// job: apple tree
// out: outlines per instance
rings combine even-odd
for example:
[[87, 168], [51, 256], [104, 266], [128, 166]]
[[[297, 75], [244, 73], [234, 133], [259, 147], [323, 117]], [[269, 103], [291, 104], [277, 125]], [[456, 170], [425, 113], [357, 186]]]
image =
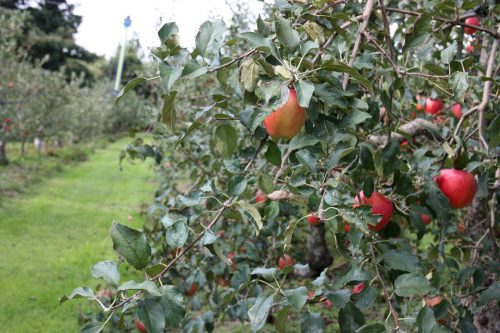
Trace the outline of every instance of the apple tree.
[[[249, 327], [244, 331], [309, 332], [452, 332], [482, 332], [498, 330], [499, 273], [496, 212], [499, 173], [497, 163], [499, 135], [498, 79], [499, 9], [492, 1], [276, 1], [265, 15], [256, 19], [256, 30], [232, 33], [222, 20], [206, 21], [197, 32], [195, 50], [184, 49], [178, 42], [178, 26], [173, 22], [164, 24], [159, 31], [160, 46], [151, 52], [158, 68], [158, 76], [135, 78], [127, 84], [117, 102], [130, 90], [146, 82], [160, 80], [165, 101], [153, 133], [156, 140], [151, 145], [138, 138], [125, 151], [122, 158], [155, 160], [160, 183], [142, 231], [114, 221], [109, 232], [119, 260], [98, 262], [91, 269], [92, 276], [104, 279], [106, 288], [81, 287], [60, 299], [88, 298], [99, 308], [82, 331], [100, 332], [110, 326], [119, 331], [164, 332], [181, 325], [184, 332], [221, 332], [225, 321], [240, 321]], [[124, 271], [135, 279], [120, 280]]]

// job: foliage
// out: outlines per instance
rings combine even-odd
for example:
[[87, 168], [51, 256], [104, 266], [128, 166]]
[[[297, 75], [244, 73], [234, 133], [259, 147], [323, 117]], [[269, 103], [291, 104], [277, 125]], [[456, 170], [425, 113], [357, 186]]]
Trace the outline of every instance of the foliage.
[[[467, 210], [453, 210], [433, 179], [443, 167], [465, 169], [478, 176], [479, 189], [475, 199], [496, 202], [494, 189], [498, 136], [497, 78], [493, 72], [498, 42], [498, 8], [487, 8], [479, 31], [473, 36], [463, 36], [463, 16], [456, 20], [454, 15], [470, 15], [477, 1], [451, 2], [404, 1], [387, 4], [369, 0], [365, 2], [277, 1], [269, 17], [257, 19], [257, 30], [230, 36], [223, 20], [207, 21], [200, 27], [193, 52], [179, 46], [176, 23], [166, 23], [159, 32], [161, 46], [151, 52], [158, 66], [158, 77], [133, 79], [123, 90], [120, 99], [137, 85], [159, 79], [164, 91], [164, 105], [154, 130], [156, 141], [152, 146], [138, 139], [121, 155], [133, 159], [153, 158], [158, 166], [161, 183], [143, 231], [120, 226], [123, 231], [118, 238], [115, 223], [109, 230], [116, 250], [128, 264], [144, 272], [144, 281], [113, 281], [113, 297], [103, 300], [77, 289], [70, 295], [86, 297], [98, 304], [101, 321], [87, 324], [98, 332], [108, 325], [125, 332], [138, 317], [150, 332], [162, 332], [181, 325], [184, 332], [211, 332], [225, 319], [244, 322], [255, 332], [271, 323], [277, 332], [287, 332], [289, 318], [298, 321], [302, 332], [323, 332], [330, 323], [341, 332], [419, 331], [424, 332], [475, 331], [474, 317], [490, 302], [499, 302], [498, 297], [487, 297], [487, 287], [497, 291], [498, 264], [488, 252], [497, 249], [492, 212], [483, 204], [483, 212], [493, 224], [480, 240], [463, 232], [459, 222], [467, 217]], [[288, 98], [288, 87], [293, 86], [309, 118], [303, 131], [289, 141], [270, 141], [261, 122]], [[379, 234], [367, 227], [381, 219], [365, 206], [354, 208], [354, 198], [361, 190], [367, 195], [376, 191], [390, 198], [396, 210], [390, 223]], [[449, 116], [449, 108], [438, 116], [415, 112], [417, 94], [444, 100], [448, 106], [461, 102], [464, 114], [459, 121]], [[462, 54], [464, 39], [482, 46], [485, 56]], [[287, 252], [298, 264], [277, 270], [278, 258]], [[335, 253], [335, 266], [313, 264], [329, 250]], [[324, 318], [318, 310], [328, 300], [335, 308], [335, 318]], [[317, 226], [308, 226], [305, 218], [315, 212], [322, 222]], [[316, 239], [326, 238], [328, 249], [310, 248]], [[433, 222], [425, 227], [420, 215], [431, 215]], [[267, 200], [256, 200], [257, 190], [267, 195]]]

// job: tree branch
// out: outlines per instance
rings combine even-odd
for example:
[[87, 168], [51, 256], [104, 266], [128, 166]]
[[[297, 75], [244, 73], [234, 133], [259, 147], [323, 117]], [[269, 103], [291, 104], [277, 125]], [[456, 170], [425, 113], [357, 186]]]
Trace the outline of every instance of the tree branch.
[[[493, 70], [497, 51], [500, 38], [497, 37], [493, 43], [489, 56], [487, 64], [487, 68], [485, 76], [491, 79], [484, 82], [483, 97], [481, 102], [478, 108], [479, 115], [478, 124], [478, 132], [480, 141], [486, 150], [488, 150], [488, 144], [485, 138], [484, 133], [484, 112], [488, 104], [491, 87], [491, 81], [493, 74]], [[498, 33], [500, 36], [500, 23], [498, 26]]]
[[[412, 136], [420, 135], [424, 135], [431, 139], [438, 141], [442, 139], [439, 134], [439, 128], [434, 124], [426, 120], [421, 118], [417, 118], [399, 127], [399, 131], [406, 133]], [[368, 137], [368, 141], [373, 144], [379, 146], [383, 146], [387, 144], [387, 136], [383, 135], [371, 135]], [[395, 139], [400, 143], [406, 140], [405, 136], [398, 133], [395, 133], [391, 136]]]
[[[466, 16], [462, 16], [457, 20], [450, 20], [442, 17], [434, 16], [432, 18], [433, 20], [455, 25], [472, 28], [489, 34], [496, 38], [496, 39], [500, 38], [500, 32], [496, 32], [479, 26], [471, 25], [461, 21], [463, 19], [467, 17], [474, 16], [470, 14]], [[385, 7], [386, 11], [391, 12], [401, 13], [402, 14], [415, 16], [419, 16], [423, 14], [422, 12], [408, 10], [397, 8]]]
[[[354, 45], [349, 62], [349, 67], [353, 65], [356, 58], [357, 54], [361, 41], [362, 33], [366, 28], [373, 9], [374, 4], [374, 0], [368, 0], [365, 6], [363, 13], [363, 20], [357, 31]], [[345, 72], [342, 86], [345, 91], [348, 84], [349, 79], [349, 75]]]

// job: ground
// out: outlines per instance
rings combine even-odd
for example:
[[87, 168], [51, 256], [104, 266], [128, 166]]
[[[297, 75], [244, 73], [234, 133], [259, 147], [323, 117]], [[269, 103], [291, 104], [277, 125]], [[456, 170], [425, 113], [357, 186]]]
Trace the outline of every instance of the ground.
[[[138, 228], [142, 227], [140, 212], [142, 203], [151, 201], [154, 192], [153, 173], [150, 163], [129, 164], [125, 161], [123, 171], [119, 169], [118, 158], [120, 150], [131, 139], [124, 139], [96, 151], [88, 161], [71, 167], [49, 179], [41, 181], [31, 192], [3, 202], [0, 211], [0, 313], [1, 331], [10, 333], [63, 332], [79, 332], [77, 317], [78, 303], [85, 305], [85, 301], [69, 302], [59, 306], [59, 297], [79, 286], [86, 285], [94, 288], [98, 282], [90, 276], [90, 266], [99, 261], [116, 259], [108, 234], [108, 230], [113, 220]], [[129, 215], [134, 216], [132, 221], [126, 220]]]

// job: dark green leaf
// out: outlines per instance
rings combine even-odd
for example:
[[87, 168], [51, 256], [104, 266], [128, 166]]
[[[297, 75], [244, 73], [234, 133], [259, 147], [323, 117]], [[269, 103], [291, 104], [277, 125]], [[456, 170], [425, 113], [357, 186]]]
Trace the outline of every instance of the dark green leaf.
[[434, 313], [431, 309], [427, 307], [423, 307], [420, 311], [417, 317], [417, 321], [416, 322], [419, 329], [419, 333], [434, 333], [435, 331], [438, 327], [438, 325], [436, 321]]
[[258, 235], [260, 231], [263, 227], [262, 219], [260, 214], [257, 208], [256, 208], [252, 205], [248, 203], [241, 201], [237, 203], [241, 206], [242, 210], [242, 216], [244, 211], [245, 212], [247, 213], [252, 217], [255, 222], [256, 226], [256, 234]]
[[422, 296], [430, 292], [433, 288], [430, 283], [422, 273], [418, 272], [414, 272], [398, 276], [398, 277], [395, 281], [395, 291], [398, 296], [407, 297], [411, 297], [417, 295]]
[[271, 268], [258, 267], [260, 268], [256, 268], [249, 274], [255, 275], [259, 275], [263, 277], [267, 280], [273, 280], [276, 274], [277, 270], [275, 267]]
[[492, 301], [495, 301], [500, 302], [500, 282], [497, 281], [490, 285], [486, 291], [482, 292], [478, 300], [478, 306], [482, 306], [487, 304]]
[[81, 329], [80, 333], [97, 333], [101, 332], [104, 328], [105, 324], [101, 322], [92, 322], [87, 324]]
[[351, 290], [349, 289], [339, 289], [341, 290], [336, 290], [331, 292], [327, 292], [325, 296], [335, 305], [333, 306], [339, 306], [337, 307], [341, 308], [345, 307], [348, 302], [350, 301], [351, 294]]
[[360, 124], [364, 122], [372, 117], [369, 113], [361, 111], [355, 110], [342, 118], [340, 124], [339, 122], [339, 127], [343, 128], [349, 126]]
[[221, 124], [216, 128], [215, 133], [216, 144], [216, 148], [219, 153], [225, 157], [230, 157], [236, 148], [238, 142], [237, 137], [237, 133], [234, 127], [228, 124]]
[[298, 32], [293, 29], [290, 21], [282, 17], [278, 17], [275, 26], [277, 35], [279, 40], [288, 50], [292, 55], [299, 45], [300, 41], [300, 37]]
[[124, 257], [134, 268], [139, 269], [146, 267], [149, 263], [151, 255], [151, 249], [147, 241], [145, 236], [142, 232], [114, 222], [111, 227], [109, 232], [112, 240], [114, 250]]
[[259, 187], [264, 193], [268, 194], [274, 191], [274, 181], [272, 176], [266, 173], [262, 173], [260, 174], [259, 175], [258, 181], [259, 183]]
[[168, 22], [163, 25], [158, 32], [158, 35], [162, 44], [172, 35], [180, 33], [179, 32], [178, 28], [175, 22]]
[[204, 22], [200, 27], [195, 40], [196, 48], [200, 55], [205, 56], [212, 53], [217, 52], [223, 43], [223, 35], [226, 29], [225, 24], [223, 20], [217, 20], [213, 22], [209, 21]]
[[327, 169], [330, 170], [338, 165], [340, 160], [358, 149], [354, 148], [346, 148], [344, 149], [335, 149], [333, 153], [330, 156], [327, 165]]
[[466, 72], [462, 72], [458, 71], [460, 72], [454, 72], [451, 76], [449, 83], [450, 83], [450, 87], [453, 91], [455, 97], [462, 97], [467, 90], [468, 86], [468, 73]]
[[443, 219], [448, 219], [450, 211], [450, 205], [447, 197], [443, 194], [434, 181], [427, 181], [424, 185], [424, 190], [426, 194], [426, 202], [432, 209], [434, 213], [438, 218]]
[[425, 42], [430, 33], [432, 18], [431, 14], [425, 13], [417, 17], [414, 24], [412, 31], [405, 36], [405, 41], [403, 50], [405, 51], [411, 48], [417, 47]]
[[178, 221], [166, 230], [166, 238], [167, 244], [173, 248], [180, 248], [186, 243], [188, 236], [188, 229], [186, 223], [182, 221]]
[[384, 325], [380, 323], [373, 323], [375, 324], [371, 324], [363, 326], [356, 331], [356, 333], [379, 333], [386, 332], [386, 329]]
[[303, 286], [298, 288], [289, 290], [285, 290], [284, 293], [286, 297], [288, 302], [296, 311], [300, 311], [307, 301], [308, 297], [308, 291], [306, 287]]
[[349, 302], [345, 307], [340, 310], [339, 315], [339, 324], [341, 333], [356, 333], [357, 329], [364, 325], [365, 321], [363, 314], [361, 312], [353, 303]]
[[277, 145], [272, 141], [268, 141], [267, 144], [267, 149], [265, 153], [265, 157], [267, 161], [276, 166], [280, 166], [281, 164], [281, 152]]
[[298, 102], [299, 100], [299, 105], [303, 107], [308, 107], [312, 96], [313, 95], [315, 86], [311, 83], [307, 81], [303, 80], [298, 80], [300, 81], [295, 81], [294, 86], [297, 92]]
[[288, 313], [290, 308], [290, 306], [285, 306], [279, 310], [276, 314], [275, 327], [277, 332], [280, 333], [286, 333]]
[[128, 281], [123, 284], [117, 289], [118, 291], [133, 290], [140, 290], [147, 291], [150, 295], [155, 296], [161, 296], [161, 293], [159, 289], [154, 282], [153, 282], [149, 280], [145, 280], [147, 281], [140, 282], [132, 281]]
[[240, 78], [242, 83], [245, 90], [249, 92], [253, 92], [256, 88], [259, 77], [261, 66], [258, 61], [252, 58], [248, 58], [240, 65]]
[[[204, 203], [206, 198], [205, 199], [205, 195], [200, 190], [195, 190], [190, 192], [187, 196], [183, 195], [178, 195], [178, 200], [184, 205], [190, 207], [199, 205]], [[185, 222], [187, 220], [186, 219], [178, 215], [173, 215], [176, 217], [176, 221], [181, 221]]]
[[164, 311], [162, 307], [158, 302], [152, 299], [148, 298], [143, 302], [139, 305], [138, 312], [138, 316], [140, 320], [147, 328], [148, 332], [155, 333], [159, 333], [164, 332], [165, 328], [165, 316]]
[[453, 42], [450, 46], [445, 49], [441, 51], [441, 61], [445, 64], [449, 64], [455, 55], [457, 51], [457, 46], [456, 42]]
[[273, 304], [273, 295], [267, 297], [264, 295], [260, 295], [256, 300], [254, 304], [248, 311], [248, 315], [250, 322], [252, 330], [257, 331], [263, 328], [265, 324], [270, 310]]
[[358, 81], [363, 87], [370, 92], [373, 92], [373, 88], [369, 80], [364, 77], [354, 68], [348, 65], [341, 62], [335, 60], [331, 60], [323, 64], [322, 67], [326, 70], [337, 72], [346, 73], [350, 75], [354, 79]]
[[74, 289], [70, 295], [65, 295], [60, 298], [60, 304], [64, 303], [64, 302], [72, 299], [81, 298], [87, 298], [91, 299], [95, 298], [95, 296], [93, 290], [87, 287], [81, 287]]
[[322, 316], [321, 313], [309, 312], [305, 312], [302, 316], [300, 320], [301, 333], [323, 333], [325, 324]]
[[103, 261], [105, 262], [100, 262], [91, 267], [91, 275], [96, 278], [103, 278], [106, 282], [111, 283], [118, 285], [120, 278], [120, 274], [118, 270], [116, 262], [108, 261]]
[[406, 271], [407, 272], [416, 272], [420, 270], [420, 264], [418, 258], [414, 255], [408, 252], [404, 252], [401, 250], [389, 250], [383, 254], [382, 259], [384, 262], [390, 269]]
[[175, 130], [176, 118], [175, 102], [176, 92], [174, 92], [169, 95], [167, 94], [164, 95], [164, 104], [162, 110], [162, 121], [167, 127], [170, 131], [174, 131]]
[[133, 79], [126, 84], [124, 88], [121, 89], [116, 98], [115, 103], [118, 103], [129, 91], [133, 89], [137, 86], [144, 82], [148, 81], [148, 79], [144, 77], [138, 77]]
[[300, 149], [302, 150], [297, 151], [295, 156], [303, 166], [313, 173], [316, 172], [317, 159], [315, 157], [309, 150], [305, 149]]
[[297, 135], [293, 137], [289, 144], [289, 149], [291, 150], [295, 150], [310, 146], [316, 145], [320, 140], [311, 135], [304, 132], [302, 132]]
[[244, 192], [246, 188], [247, 184], [245, 177], [240, 175], [236, 175], [231, 178], [228, 183], [228, 193], [232, 196], [237, 196]]
[[159, 62], [158, 67], [160, 75], [160, 79], [165, 90], [170, 93], [172, 90], [173, 86], [177, 80], [181, 77], [183, 71], [183, 67], [182, 66], [176, 67], [170, 65], [164, 62]]
[[240, 37], [249, 41], [252, 47], [260, 51], [262, 51], [272, 55], [276, 58], [278, 58], [278, 52], [275, 45], [274, 45], [272, 41], [266, 38], [260, 34], [259, 33], [251, 32], [247, 32], [240, 34]]
[[175, 327], [179, 326], [183, 319], [185, 315], [185, 310], [183, 296], [175, 286], [170, 285], [166, 285], [160, 288], [162, 295], [160, 298], [160, 303], [164, 309], [166, 325], [168, 327]]

